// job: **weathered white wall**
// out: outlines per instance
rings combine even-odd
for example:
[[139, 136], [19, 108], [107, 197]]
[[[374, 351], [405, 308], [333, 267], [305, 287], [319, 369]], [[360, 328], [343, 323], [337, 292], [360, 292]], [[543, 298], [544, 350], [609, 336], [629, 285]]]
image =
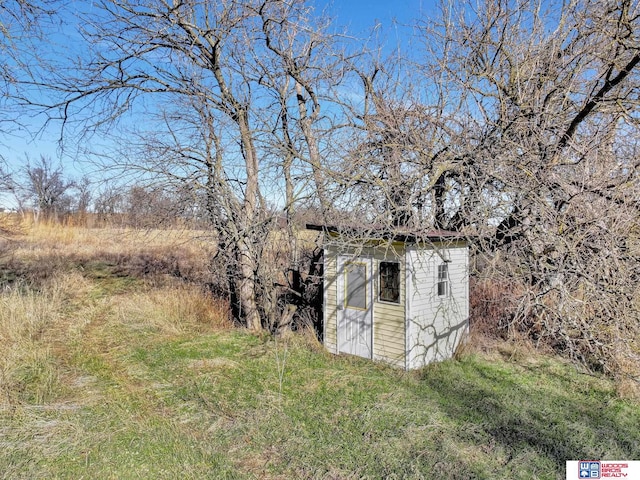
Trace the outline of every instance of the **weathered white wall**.
[[[359, 250], [358, 255], [372, 259], [372, 269], [369, 273], [372, 284], [373, 298], [373, 336], [372, 340], [373, 358], [377, 360], [382, 360], [403, 367], [405, 366], [406, 337], [405, 332], [405, 311], [404, 258], [402, 250], [398, 251], [394, 248], [387, 248], [383, 249], [367, 247]], [[356, 255], [354, 251], [346, 251], [328, 243], [324, 248], [324, 298], [323, 311], [324, 329], [323, 334], [325, 347], [332, 353], [339, 353], [337, 332], [338, 316], [337, 304], [340, 297], [338, 293], [338, 252], [342, 255]], [[379, 271], [378, 270], [380, 261], [397, 261], [401, 263], [401, 299], [399, 304], [379, 301], [378, 296], [379, 287], [378, 282]]]
[[[430, 362], [450, 358], [462, 339], [468, 332], [469, 301], [468, 296], [468, 249], [464, 243], [454, 244], [436, 244], [436, 250], [430, 247], [413, 247], [395, 246], [392, 250], [367, 247], [357, 253], [373, 258], [373, 358], [410, 369], [422, 367]], [[330, 352], [338, 353], [337, 323], [337, 306], [338, 298], [337, 265], [338, 249], [329, 243], [325, 245], [324, 266], [324, 345]], [[378, 301], [378, 262], [391, 259], [401, 261], [401, 302], [397, 304]], [[445, 257], [448, 261], [450, 294], [443, 298], [437, 295], [437, 267]]]
[[323, 342], [326, 349], [333, 353], [338, 353], [337, 340], [337, 253], [336, 249], [329, 245], [325, 245], [324, 250], [323, 303]]
[[[468, 296], [468, 248], [464, 246], [448, 246], [444, 244], [436, 245], [437, 249], [420, 248], [412, 247], [407, 249], [407, 347], [408, 351], [406, 368], [419, 368], [431, 362], [450, 358], [463, 338], [468, 332], [469, 301]], [[444, 259], [448, 259], [449, 281], [449, 294], [445, 296], [437, 296], [438, 267]]]

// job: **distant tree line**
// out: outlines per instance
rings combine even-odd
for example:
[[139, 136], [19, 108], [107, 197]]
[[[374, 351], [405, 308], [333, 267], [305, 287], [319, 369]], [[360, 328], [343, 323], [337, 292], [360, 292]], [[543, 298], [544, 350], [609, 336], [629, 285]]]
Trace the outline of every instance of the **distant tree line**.
[[13, 210], [24, 217], [30, 217], [36, 222], [55, 222], [89, 226], [112, 226], [138, 228], [169, 228], [179, 226], [186, 226], [196, 228], [204, 226], [202, 209], [198, 207], [197, 201], [188, 192], [156, 186], [128, 185], [115, 185], [106, 181], [91, 181], [87, 175], [77, 179], [66, 173], [62, 164], [42, 155], [36, 162], [27, 161], [22, 169], [12, 172], [5, 168], [3, 172], [4, 210], [9, 211]]

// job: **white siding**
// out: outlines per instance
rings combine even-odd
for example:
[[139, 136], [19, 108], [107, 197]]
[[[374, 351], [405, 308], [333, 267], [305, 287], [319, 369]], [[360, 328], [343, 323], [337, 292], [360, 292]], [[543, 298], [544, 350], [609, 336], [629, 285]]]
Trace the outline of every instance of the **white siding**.
[[335, 250], [329, 247], [325, 247], [324, 254], [324, 269], [323, 290], [324, 294], [323, 305], [323, 321], [324, 325], [323, 332], [323, 342], [326, 349], [333, 353], [338, 353], [337, 342], [337, 255]]
[[[451, 357], [461, 340], [468, 332], [469, 301], [468, 296], [468, 249], [465, 243], [407, 247], [406, 254], [402, 245], [397, 245], [390, 249], [367, 247], [360, 249], [354, 257], [363, 256], [373, 258], [373, 284], [374, 292], [373, 315], [373, 357], [407, 369], [418, 368], [430, 362], [442, 360]], [[354, 250], [346, 252], [327, 242], [325, 246], [324, 267], [324, 346], [331, 352], [338, 353], [337, 318], [337, 254], [355, 254]], [[382, 302], [377, 298], [379, 261], [398, 260], [401, 265], [401, 294], [400, 303]], [[438, 296], [437, 285], [438, 266], [448, 259], [449, 291], [447, 296]]]
[[[458, 247], [454, 246], [436, 245], [435, 248], [412, 247], [407, 250], [407, 341], [408, 351], [407, 368], [418, 368], [431, 362], [450, 358], [468, 330], [468, 248], [464, 246]], [[444, 263], [447, 259], [449, 279], [449, 291], [447, 296], [438, 296], [437, 285], [438, 265]]]
[[404, 368], [405, 364], [405, 328], [404, 309], [400, 306], [392, 306], [381, 303], [374, 303], [374, 359], [381, 360]]
[[401, 253], [393, 249], [379, 249], [368, 247], [361, 249], [356, 256], [354, 250], [344, 249], [338, 250], [333, 244], [325, 245], [324, 258], [323, 343], [329, 352], [338, 353], [338, 346], [337, 323], [338, 313], [337, 309], [338, 301], [337, 260], [339, 254], [354, 255], [354, 258], [373, 258], [370, 280], [373, 287], [373, 358], [397, 365], [404, 368], [405, 364], [405, 304], [404, 300], [405, 284], [401, 281], [401, 299], [399, 304], [378, 301], [378, 270], [380, 261], [398, 261], [401, 265], [401, 280], [404, 280], [404, 268]]
[[[373, 342], [374, 354], [374, 359], [381, 360], [404, 368], [406, 347], [405, 342], [405, 293], [406, 287], [404, 283], [404, 245], [396, 245], [391, 248], [381, 248], [372, 250], [375, 259], [374, 278], [375, 299], [374, 308], [374, 338]], [[379, 266], [381, 261], [397, 261], [400, 265], [400, 300], [397, 304], [389, 302], [380, 301], [378, 297], [379, 289]]]

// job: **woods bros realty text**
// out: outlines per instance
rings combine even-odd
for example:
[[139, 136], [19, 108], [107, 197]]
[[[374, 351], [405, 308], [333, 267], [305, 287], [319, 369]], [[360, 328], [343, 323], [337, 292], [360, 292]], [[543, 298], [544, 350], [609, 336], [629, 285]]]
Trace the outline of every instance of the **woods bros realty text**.
[[582, 479], [622, 478], [632, 480], [640, 480], [640, 461], [602, 461], [582, 460], [580, 461], [568, 461], [567, 464], [566, 478], [571, 480]]

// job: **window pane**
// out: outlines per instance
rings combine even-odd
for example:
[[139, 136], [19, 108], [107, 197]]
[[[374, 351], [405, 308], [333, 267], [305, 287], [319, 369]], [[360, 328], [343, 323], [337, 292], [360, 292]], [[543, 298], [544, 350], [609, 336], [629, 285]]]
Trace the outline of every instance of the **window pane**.
[[384, 301], [399, 303], [400, 299], [400, 267], [399, 263], [393, 262], [380, 262], [379, 271], [380, 275], [379, 288], [379, 300]]
[[448, 264], [445, 263], [438, 266], [438, 273], [437, 292], [438, 296], [444, 296], [448, 295]]
[[346, 299], [345, 303], [347, 307], [365, 309], [367, 308], [366, 299], [366, 265], [354, 263], [345, 265], [346, 295]]
[[438, 281], [447, 280], [448, 269], [448, 265], [446, 264], [442, 264], [438, 266]]

